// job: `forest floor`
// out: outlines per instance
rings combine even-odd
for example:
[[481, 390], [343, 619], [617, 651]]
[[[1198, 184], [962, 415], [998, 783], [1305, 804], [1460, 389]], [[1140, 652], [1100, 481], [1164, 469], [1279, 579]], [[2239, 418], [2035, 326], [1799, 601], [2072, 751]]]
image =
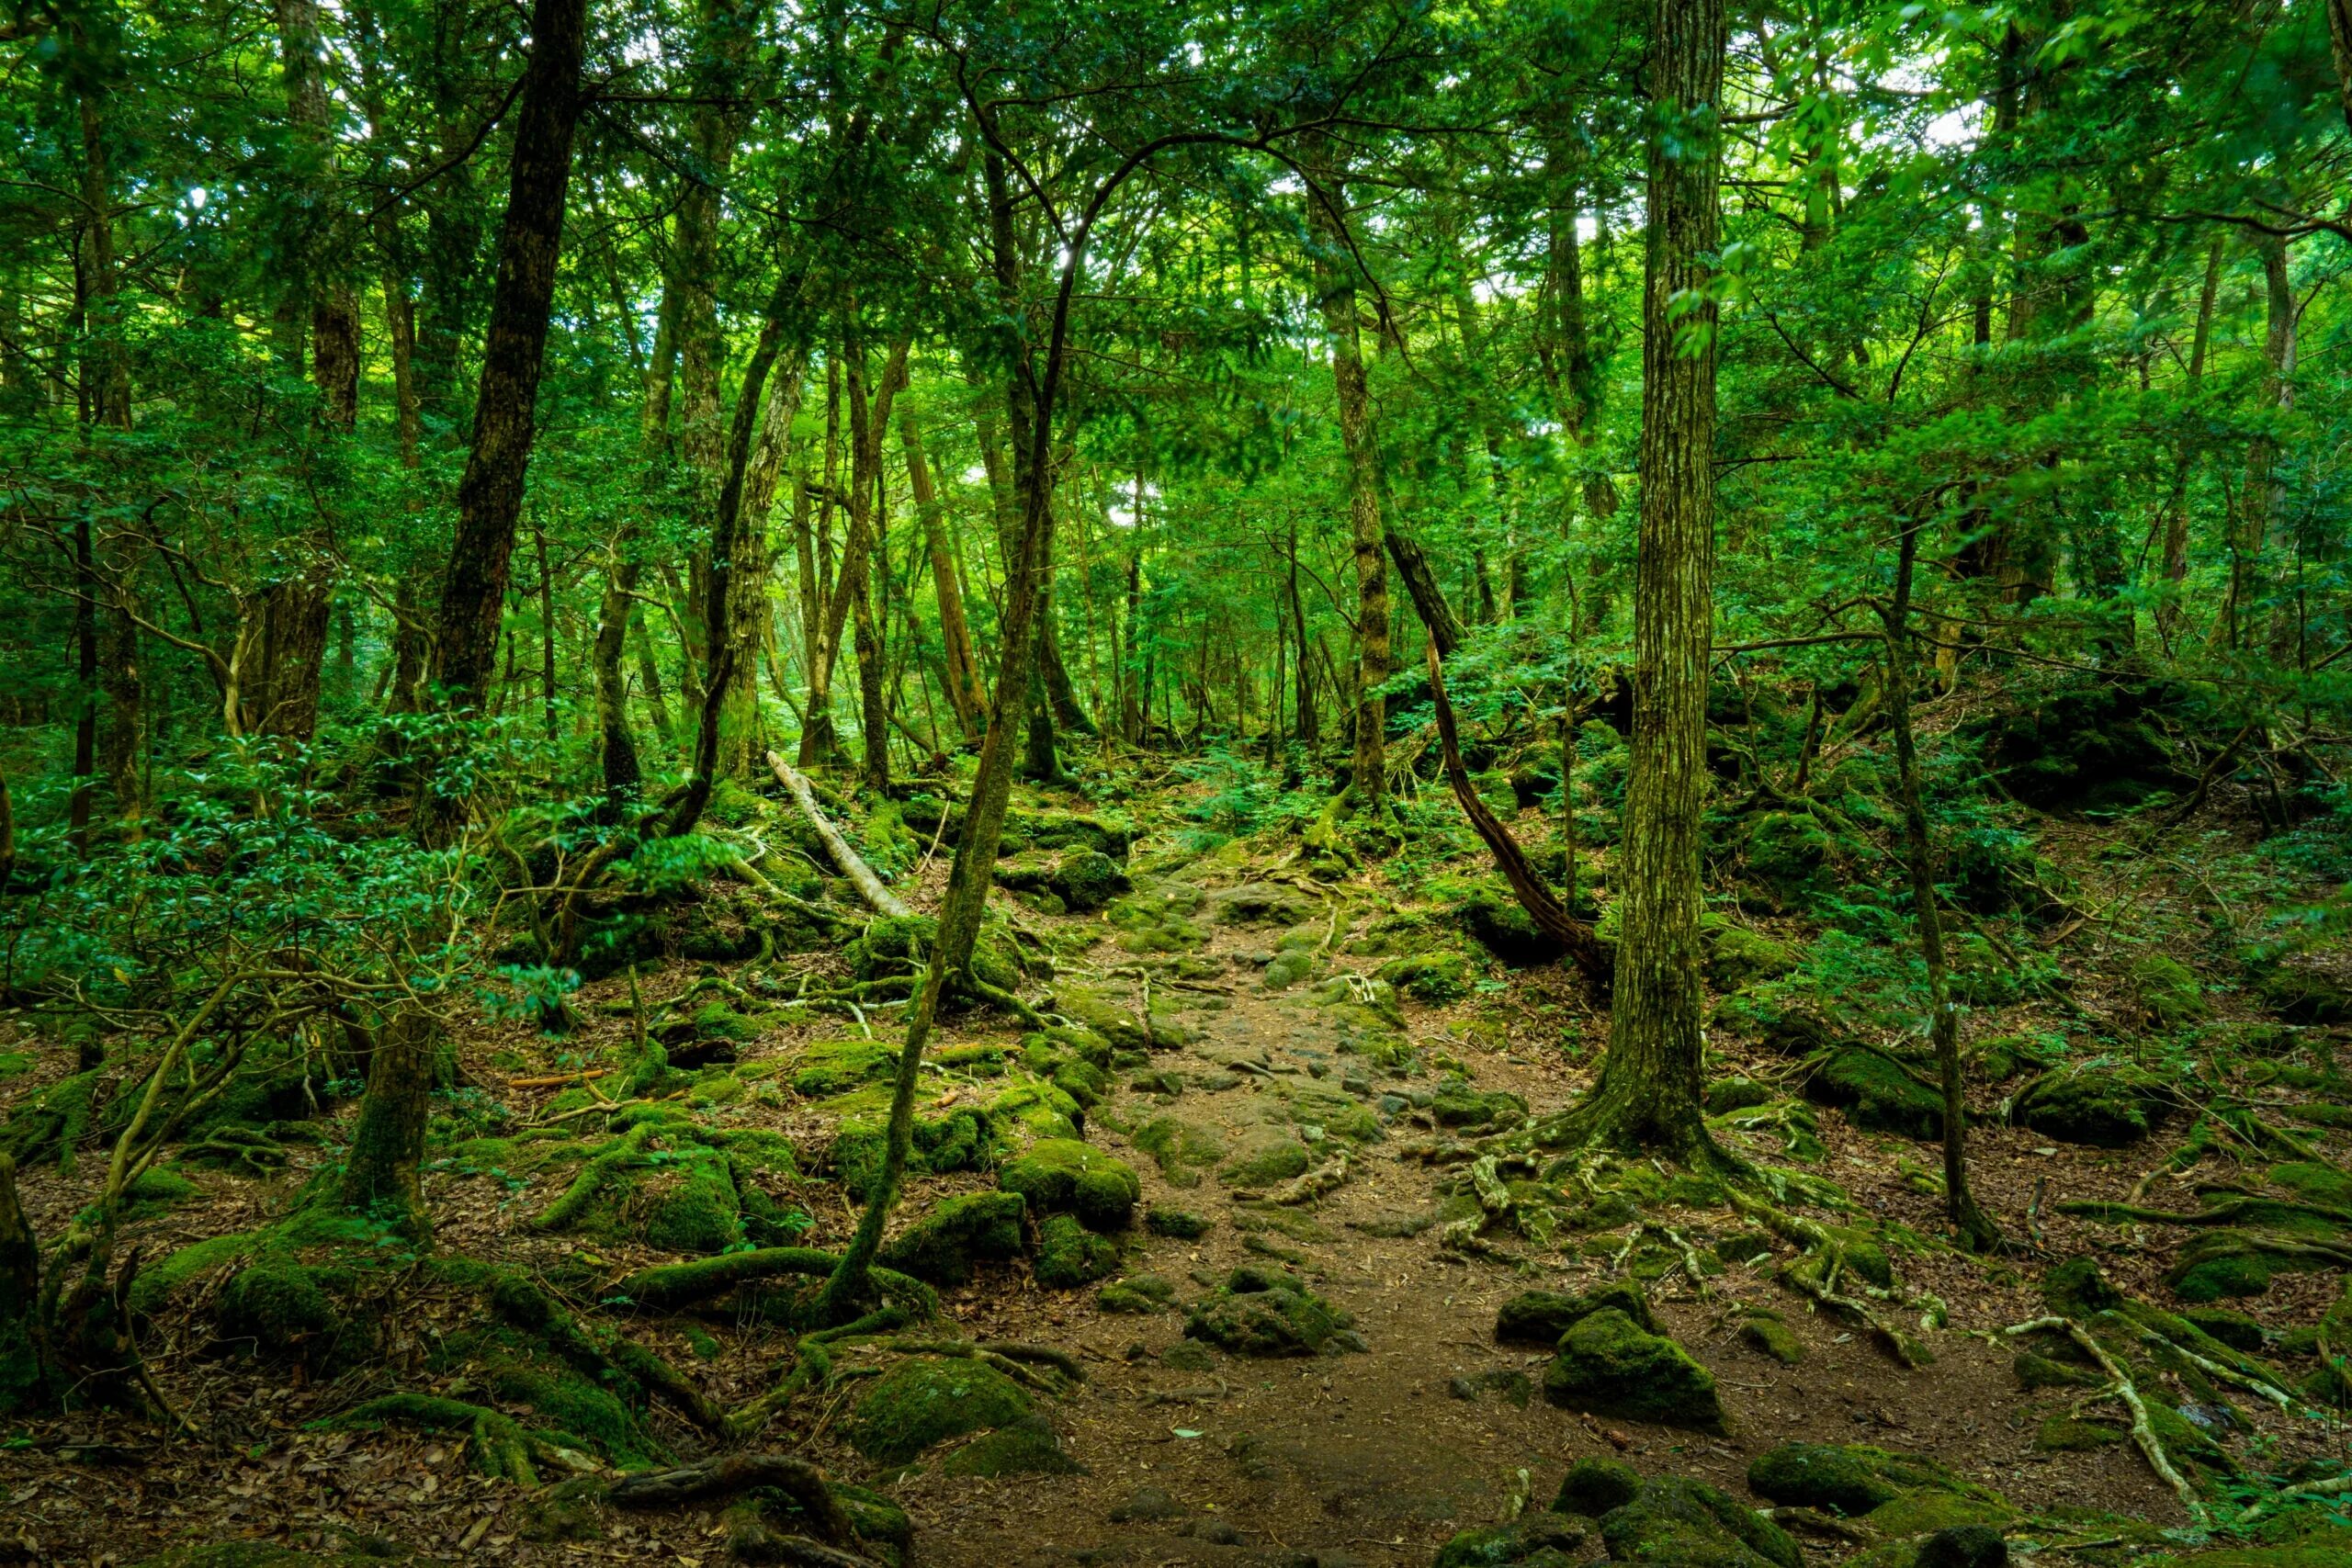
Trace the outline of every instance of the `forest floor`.
[[[2176, 1140], [2104, 1150], [1998, 1123], [1999, 1089], [1980, 1089], [1972, 1154], [1978, 1196], [2031, 1250], [1990, 1262], [1945, 1247], [1932, 1147], [1820, 1109], [1808, 1169], [1842, 1188], [1894, 1255], [1903, 1287], [1944, 1303], [1928, 1366], [1903, 1367], [1855, 1321], [1815, 1309], [1776, 1274], [1799, 1250], [1725, 1207], [1649, 1208], [1700, 1265], [1640, 1269], [1661, 1326], [1714, 1375], [1726, 1421], [1713, 1434], [1553, 1406], [1539, 1393], [1550, 1351], [1496, 1343], [1497, 1308], [1527, 1290], [1578, 1292], [1635, 1275], [1642, 1225], [1543, 1246], [1507, 1230], [1455, 1246], [1469, 1145], [1518, 1123], [1568, 1105], [1589, 1085], [1607, 1025], [1578, 981], [1556, 966], [1484, 967], [1481, 984], [1442, 1006], [1382, 996], [1374, 973], [1416, 944], [1411, 908], [1373, 874], [1335, 887], [1239, 843], [1136, 878], [1143, 892], [1195, 913], [1180, 953], [1129, 952], [1110, 918], [1013, 912], [1059, 954], [1048, 997], [1082, 987], [1145, 1025], [1148, 1063], [1121, 1073], [1084, 1118], [1087, 1140], [1135, 1167], [1143, 1193], [1112, 1278], [1153, 1277], [1174, 1287], [1161, 1310], [1106, 1311], [1096, 1288], [1044, 1290], [1024, 1258], [983, 1261], [971, 1282], [944, 1288], [935, 1337], [1046, 1344], [1079, 1359], [1084, 1382], [1042, 1405], [1070, 1471], [984, 1478], [865, 1459], [848, 1440], [861, 1382], [802, 1404], [763, 1440], [884, 1491], [913, 1521], [913, 1560], [946, 1568], [1017, 1563], [1424, 1563], [1453, 1535], [1544, 1503], [1569, 1461], [1596, 1454], [1713, 1483], [1753, 1506], [1748, 1464], [1779, 1443], [1868, 1444], [1928, 1456], [2007, 1501], [2015, 1549], [2062, 1548], [2089, 1560], [2163, 1544], [2158, 1530], [2188, 1522], [2180, 1501], [2127, 1441], [2054, 1450], [2036, 1436], [2085, 1402], [2081, 1388], [2023, 1390], [2000, 1330], [2039, 1315], [2047, 1267], [2090, 1251], [2118, 1287], [2153, 1300], [2187, 1232], [2096, 1224], [2058, 1212], [2064, 1201], [2126, 1199]], [[334, 1416], [394, 1387], [467, 1395], [476, 1385], [434, 1348], [471, 1309], [421, 1271], [377, 1301], [383, 1356], [334, 1373], [221, 1352], [209, 1329], [208, 1280], [156, 1314], [145, 1352], [160, 1391], [197, 1430], [179, 1437], [96, 1412], [17, 1424], [0, 1448], [0, 1558], [127, 1565], [176, 1546], [242, 1540], [445, 1561], [723, 1560], [719, 1506], [595, 1514], [555, 1528], [528, 1492], [477, 1473], [460, 1434], [335, 1427]], [[561, 1179], [442, 1163], [426, 1177], [435, 1249], [576, 1281], [584, 1267], [612, 1281], [671, 1256], [625, 1237], [550, 1235], [528, 1223]], [[1185, 1310], [1245, 1265], [1280, 1267], [1351, 1318], [1362, 1348], [1281, 1359], [1231, 1354], [1186, 1337]], [[557, 1115], [550, 1089], [506, 1087], [628, 1050], [627, 984], [605, 979], [574, 997], [582, 1028], [559, 1043], [515, 1023], [477, 1027], [458, 1040], [466, 1079], [523, 1126]], [[793, 1336], [724, 1304], [697, 1316], [629, 1318], [629, 1331], [729, 1405], [774, 1383]], [[269, 1222], [332, 1151], [292, 1145], [285, 1169], [257, 1176], [191, 1170], [195, 1192], [130, 1232], [148, 1258]], [[2270, 1473], [2346, 1453], [2341, 1428], [2241, 1397], [2232, 1409]], [[741, 1041], [730, 1075], [756, 1089], [787, 1081], [813, 1046], [857, 1029], [794, 1014]], [[1303, 1140], [1317, 1160], [1346, 1147], [1347, 1179], [1307, 1201], [1271, 1203], [1234, 1163]], [[785, 1134], [821, 1173], [826, 1117], [803, 1096], [761, 1091], [709, 1108], [711, 1121]], [[2317, 1324], [2338, 1294], [2335, 1272], [2285, 1274], [2243, 1309], [2275, 1340]], [[837, 1247], [855, 1223], [853, 1204], [820, 1173], [775, 1179], [768, 1195], [810, 1215], [805, 1246]], [[24, 1201], [37, 1235], [55, 1235], [86, 1197], [87, 1179], [44, 1167], [24, 1172]], [[1711, 1075], [1786, 1087], [1799, 1075], [1787, 1055], [1718, 1030]], [[991, 1174], [919, 1175], [900, 1208], [900, 1225]], [[967, 1012], [933, 1046], [1020, 1045], [1017, 1025]], [[1778, 1314], [1803, 1349], [1791, 1366], [1742, 1333], [1752, 1307]], [[656, 1406], [648, 1427], [675, 1455], [705, 1451], [703, 1434]], [[1805, 1540], [1812, 1559], [1834, 1562], [1871, 1542], [1866, 1525]], [[1366, 998], [1410, 1049], [1365, 1053]], [[20, 1100], [59, 1074], [51, 1051], [37, 1047], [33, 1070], [0, 1089]], [[1163, 1235], [1142, 1215], [1174, 1210], [1208, 1222], [1197, 1237]], [[694, 964], [641, 978], [646, 995], [674, 993]], [[1731, 1145], [1750, 1158], [1779, 1157], [1778, 1131]], [[2145, 1190], [2159, 1207], [2192, 1201], [2167, 1179]], [[2331, 1132], [2317, 1151], [2344, 1164], [2352, 1140]], [[1401, 942], [1356, 941], [1404, 914]], [[872, 1014], [872, 1035], [894, 1039], [896, 1009]], [[934, 862], [914, 900], [928, 908], [942, 881]], [[933, 1108], [975, 1088], [927, 1084]], [[2318, 1055], [2343, 1041], [2340, 1029], [2304, 1041]]]

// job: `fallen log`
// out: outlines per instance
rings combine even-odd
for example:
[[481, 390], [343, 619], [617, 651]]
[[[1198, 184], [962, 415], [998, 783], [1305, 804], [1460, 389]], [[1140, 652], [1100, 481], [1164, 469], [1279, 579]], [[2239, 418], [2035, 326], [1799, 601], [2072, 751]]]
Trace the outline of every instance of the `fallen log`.
[[765, 756], [776, 778], [786, 787], [837, 866], [870, 908], [882, 916], [908, 918], [914, 912], [882, 883], [881, 879], [859, 855], [823, 814], [806, 778], [783, 760], [779, 753], [770, 750]]
[[1563, 948], [1594, 989], [1606, 992], [1612, 981], [1613, 960], [1590, 926], [1568, 911], [1532, 869], [1510, 831], [1474, 792], [1461, 757], [1454, 715], [1445, 690], [1437, 649], [1432, 642], [1428, 650], [1428, 667], [1444, 768], [1456, 799], [1530, 919]]

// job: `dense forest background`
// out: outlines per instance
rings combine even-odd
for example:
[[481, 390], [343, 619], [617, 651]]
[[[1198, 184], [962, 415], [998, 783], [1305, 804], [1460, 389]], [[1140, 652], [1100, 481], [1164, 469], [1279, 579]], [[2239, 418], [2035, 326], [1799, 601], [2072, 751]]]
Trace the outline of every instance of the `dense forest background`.
[[[1081, 1367], [1062, 1313], [1174, 1314], [1176, 1258], [1213, 1256], [1181, 1337], [1235, 1356], [1387, 1349], [1377, 1311], [1427, 1311], [1415, 1355], [1453, 1344], [1410, 1269], [1483, 1269], [1463, 1300], [1553, 1356], [1542, 1393], [1607, 1440], [1544, 1510], [1491, 1479], [1558, 1450], [1501, 1374], [1482, 1478], [1372, 1546], [1453, 1565], [1585, 1558], [1796, 1566], [1798, 1550], [1928, 1568], [2066, 1540], [2102, 1562], [2201, 1550], [2290, 1568], [2340, 1551], [2352, 1198], [2337, 1050], [2352, 1015], [2352, 602], [2345, 274], [2352, 253], [2352, 13], [2335, 0], [2189, 4], [1058, 4], [25, 0], [0, 28], [0, 1402], [60, 1475], [129, 1432], [266, 1464], [255, 1381], [294, 1376], [307, 1426], [537, 1496], [390, 1539], [403, 1551], [552, 1551], [629, 1510], [718, 1503], [736, 1557], [844, 1565], [981, 1506], [940, 1476], [1063, 1475]], [[1912, 1392], [1919, 1469], [1829, 1427], [1747, 1473], [1772, 1519], [1672, 1469], [1650, 1428], [1723, 1430], [1713, 1378], [1681, 1348], [1703, 1309], [1727, 1354], [1860, 1357]], [[2033, 1450], [2072, 1477], [2045, 1496], [1936, 1422], [2060, 1388]], [[287, 1552], [378, 1550], [289, 1502], [230, 1529]], [[171, 1544], [79, 1502], [40, 1528], [91, 1555]], [[1352, 1227], [1366, 1248], [1356, 1331], [1311, 1251]], [[947, 1397], [928, 1382], [969, 1364], [1004, 1406], [911, 1438]], [[1106, 1459], [1094, 1476], [1122, 1529], [1165, 1520]], [[1726, 1305], [1725, 1266], [1779, 1281], [1785, 1309]], [[1373, 1400], [1453, 1376], [1432, 1359], [1363, 1379]], [[919, 1454], [988, 1431], [894, 1502]], [[1100, 1521], [1026, 1540], [1101, 1551]], [[1208, 1170], [1230, 1213], [1182, 1209]]]

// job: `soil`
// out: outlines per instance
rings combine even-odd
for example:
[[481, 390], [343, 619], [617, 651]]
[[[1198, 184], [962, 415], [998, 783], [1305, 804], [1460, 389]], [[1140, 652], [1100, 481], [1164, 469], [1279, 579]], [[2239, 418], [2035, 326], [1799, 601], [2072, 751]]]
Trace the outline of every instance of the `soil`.
[[[1574, 1458], [1620, 1453], [1646, 1472], [1690, 1473], [1742, 1495], [1749, 1458], [1783, 1440], [1865, 1441], [1929, 1453], [2035, 1514], [2075, 1510], [2177, 1522], [2180, 1504], [2128, 1446], [2058, 1455], [2034, 1451], [2035, 1427], [2070, 1397], [2020, 1393], [1997, 1330], [2038, 1314], [2041, 1267], [2093, 1247], [2118, 1284], [2150, 1295], [2179, 1234], [2092, 1227], [2054, 1212], [2062, 1200], [2123, 1197], [2159, 1154], [2057, 1146], [2025, 1130], [1981, 1128], [1973, 1144], [1978, 1197], [2040, 1250], [2020, 1262], [1978, 1260], [1937, 1246], [1896, 1258], [1905, 1282], [1948, 1303], [1929, 1367], [1905, 1370], [1851, 1324], [1810, 1311], [1761, 1268], [1736, 1265], [1700, 1290], [1677, 1272], [1650, 1292], [1662, 1322], [1718, 1378], [1730, 1433], [1715, 1438], [1580, 1415], [1456, 1381], [1518, 1371], [1539, 1384], [1546, 1355], [1493, 1344], [1496, 1307], [1518, 1291], [1587, 1289], [1611, 1275], [1610, 1259], [1525, 1248], [1519, 1261], [1446, 1249], [1435, 1233], [1374, 1235], [1432, 1208], [1451, 1169], [1415, 1156], [1439, 1135], [1416, 1111], [1396, 1115], [1336, 1191], [1275, 1216], [1238, 1201], [1212, 1174], [1178, 1188], [1124, 1134], [1165, 1109], [1207, 1124], [1240, 1124], [1276, 1083], [1339, 1080], [1361, 1063], [1335, 1055], [1309, 983], [1269, 993], [1248, 961], [1272, 933], [1217, 928], [1207, 949], [1217, 973], [1182, 985], [1157, 968], [1153, 996], [1197, 1036], [1151, 1062], [1187, 1079], [1174, 1099], [1118, 1089], [1090, 1119], [1089, 1138], [1135, 1163], [1150, 1203], [1191, 1208], [1215, 1223], [1193, 1242], [1132, 1231], [1124, 1269], [1165, 1276], [1187, 1301], [1274, 1247], [1354, 1319], [1368, 1350], [1305, 1359], [1252, 1360], [1217, 1353], [1213, 1371], [1179, 1371], [1158, 1359], [1182, 1336], [1182, 1310], [1142, 1317], [1102, 1314], [1091, 1292], [1040, 1292], [1024, 1263], [999, 1264], [945, 1296], [943, 1332], [1047, 1343], [1081, 1358], [1086, 1382], [1049, 1414], [1084, 1473], [986, 1480], [947, 1478], [934, 1462], [888, 1485], [916, 1523], [915, 1561], [943, 1568], [1001, 1568], [1008, 1562], [1423, 1564], [1444, 1540], [1532, 1495], [1539, 1506]], [[159, 1389], [198, 1430], [180, 1438], [96, 1412], [25, 1424], [0, 1451], [0, 1557], [127, 1565], [169, 1545], [253, 1537], [301, 1547], [371, 1539], [447, 1561], [705, 1560], [727, 1555], [714, 1509], [605, 1516], [603, 1539], [545, 1544], [523, 1539], [523, 1495], [471, 1472], [460, 1442], [430, 1435], [321, 1430], [318, 1422], [416, 1376], [426, 1340], [458, 1306], [422, 1291], [395, 1299], [387, 1363], [321, 1386], [285, 1368], [207, 1354], [198, 1309], [159, 1325], [146, 1349]], [[1520, 1094], [1537, 1116], [1567, 1104], [1588, 1085], [1605, 1027], [1570, 975], [1534, 969], [1447, 1009], [1406, 1004], [1408, 1030], [1426, 1058], [1448, 1057], [1477, 1089]], [[552, 1262], [579, 1246], [522, 1226], [542, 1197], [437, 1171], [426, 1184], [440, 1248], [527, 1266]], [[1933, 1149], [1858, 1131], [1825, 1110], [1822, 1171], [1877, 1217], [1939, 1235], [1939, 1201], [1904, 1180], [1895, 1161], [1933, 1167]], [[146, 1257], [267, 1220], [299, 1184], [316, 1151], [300, 1150], [294, 1167], [267, 1182], [202, 1174], [203, 1196], [135, 1230]], [[697, 1360], [678, 1321], [641, 1320], [632, 1329], [729, 1404], [767, 1389], [791, 1341], [781, 1330], [715, 1324], [722, 1353]], [[515, 1026], [482, 1029], [462, 1043], [471, 1080], [526, 1114], [546, 1091], [504, 1091], [489, 1058], [511, 1051], [550, 1062], [628, 1026], [593, 1007], [621, 993], [612, 981], [582, 994], [589, 1034], [555, 1046]], [[805, 1404], [764, 1438], [854, 1481], [875, 1474], [840, 1438], [842, 1407]], [[26, 1171], [24, 1201], [38, 1235], [53, 1235], [87, 1195], [87, 1177]], [[2336, 1292], [2333, 1275], [2283, 1278], [2254, 1309], [2275, 1327], [2314, 1321]], [[1736, 1337], [1740, 1304], [1778, 1310], [1806, 1348], [1802, 1365], [1783, 1367]], [[1137, 1002], [1142, 967], [1104, 940], [1062, 971]], [[837, 1246], [855, 1221], [838, 1189], [814, 1177], [795, 1195], [815, 1217], [809, 1245]], [[1788, 1063], [1723, 1039], [1726, 1071], [1786, 1076]], [[1748, 1226], [1719, 1210], [1677, 1216], [1692, 1243]], [[988, 1178], [918, 1181], [900, 1218]], [[810, 1036], [785, 1031], [745, 1045], [744, 1059], [793, 1055]], [[995, 1020], [966, 1016], [940, 1043], [1014, 1036]], [[823, 1132], [788, 1105], [745, 1119], [802, 1135]], [[699, 1451], [699, 1435], [657, 1410], [654, 1429], [683, 1455]], [[2278, 1469], [2323, 1439], [2279, 1422]], [[1329, 953], [1326, 973], [1371, 972], [1382, 960]], [[605, 1252], [615, 1277], [657, 1258]], [[1832, 1562], [1852, 1548], [1818, 1540], [1808, 1552]], [[1430, 1085], [1379, 1077], [1374, 1093]]]

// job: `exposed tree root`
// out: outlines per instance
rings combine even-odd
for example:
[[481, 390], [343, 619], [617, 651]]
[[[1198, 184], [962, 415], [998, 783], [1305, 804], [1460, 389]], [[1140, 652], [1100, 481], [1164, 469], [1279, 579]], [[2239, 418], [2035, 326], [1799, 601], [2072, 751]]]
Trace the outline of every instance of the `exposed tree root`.
[[2094, 1360], [2113, 1382], [2111, 1393], [2123, 1403], [2131, 1416], [2131, 1435], [2154, 1472], [2175, 1490], [2193, 1518], [2202, 1521], [2206, 1517], [2205, 1506], [2196, 1492], [2171, 1461], [2154, 1430], [2143, 1399], [2127, 1370], [2080, 1324], [2066, 1316], [2053, 1315], [2034, 1319], [2002, 1331], [2009, 1337], [2043, 1329], [2066, 1332], [2075, 1344]]
[[[657, 1310], [669, 1310], [704, 1301], [745, 1284], [784, 1276], [831, 1277], [840, 1260], [834, 1254], [809, 1247], [766, 1247], [644, 1269], [623, 1280], [616, 1289], [639, 1304]], [[928, 1285], [888, 1269], [872, 1268], [872, 1279], [886, 1299], [922, 1319], [936, 1312], [937, 1297]]]

